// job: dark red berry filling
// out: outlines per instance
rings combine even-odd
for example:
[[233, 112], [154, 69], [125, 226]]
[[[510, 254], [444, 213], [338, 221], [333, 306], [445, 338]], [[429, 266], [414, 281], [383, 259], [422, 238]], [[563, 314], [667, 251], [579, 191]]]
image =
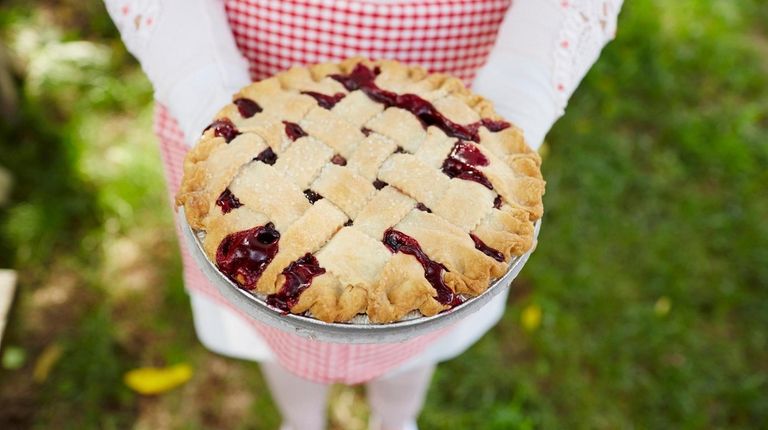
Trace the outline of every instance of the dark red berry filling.
[[473, 181], [481, 184], [489, 189], [493, 190], [493, 186], [486, 176], [474, 166], [484, 166], [488, 165], [488, 159], [473, 145], [467, 142], [458, 141], [454, 146], [453, 149], [442, 165], [442, 171], [451, 178], [456, 178]]
[[300, 295], [304, 291], [311, 285], [313, 278], [327, 272], [324, 268], [320, 267], [316, 258], [312, 254], [308, 253], [299, 259], [291, 263], [282, 273], [285, 277], [285, 281], [279, 292], [268, 296], [267, 299], [267, 304], [277, 308], [287, 313], [294, 306], [298, 303]]
[[214, 135], [217, 137], [223, 137], [227, 143], [228, 143], [240, 134], [235, 125], [227, 118], [222, 118], [216, 120], [207, 127], [204, 131], [206, 131], [212, 127], [214, 131]]
[[334, 107], [336, 103], [337, 103], [345, 97], [345, 93], [337, 93], [331, 96], [316, 92], [312, 91], [302, 91], [301, 94], [307, 95], [315, 99], [318, 103], [318, 105], [326, 109], [330, 109]]
[[403, 153], [407, 152], [400, 146], [397, 146], [394, 152], [394, 153], [399, 154], [399, 153]]
[[307, 134], [298, 124], [286, 121], [282, 121], [285, 125], [285, 133], [293, 142], [302, 137], [307, 136]]
[[278, 251], [278, 245], [280, 234], [271, 222], [263, 226], [258, 226], [248, 230], [233, 233], [225, 237], [218, 247], [216, 255], [216, 262], [219, 269], [229, 278], [246, 289], [252, 289], [267, 266], [272, 260]]
[[242, 206], [242, 204], [232, 192], [227, 188], [221, 194], [216, 201], [216, 205], [220, 207], [223, 213], [228, 213], [232, 210], [238, 208]]
[[261, 152], [258, 156], [253, 159], [259, 161], [260, 161], [266, 164], [271, 165], [275, 164], [277, 160], [277, 156], [270, 147]]
[[485, 166], [489, 165], [489, 160], [480, 151], [476, 145], [468, 142], [458, 141], [454, 146], [449, 156], [466, 164], [473, 166]]
[[388, 185], [387, 183], [378, 179], [377, 179], [373, 182], [373, 186], [378, 190], [382, 190], [381, 189]]
[[246, 98], [237, 98], [234, 102], [238, 109], [238, 111], [243, 118], [249, 118], [253, 116], [257, 113], [259, 113], [263, 111], [262, 107], [254, 101], [250, 99]]
[[335, 154], [331, 159], [332, 163], [340, 166], [344, 166], [347, 164], [347, 160], [342, 156], [338, 154]]
[[447, 158], [442, 165], [442, 171], [451, 178], [457, 178], [476, 182], [492, 190], [493, 186], [484, 174], [475, 168], [450, 158]]
[[323, 196], [316, 192], [310, 189], [307, 189], [303, 191], [303, 192], [305, 196], [311, 204], [313, 204], [317, 201], [323, 198]]
[[352, 226], [353, 224], [353, 220], [349, 219], [344, 223], [344, 226]]
[[464, 140], [479, 141], [478, 128], [485, 125], [490, 131], [500, 131], [510, 126], [508, 122], [485, 119], [466, 125], [456, 124], [443, 115], [429, 102], [414, 94], [404, 94], [400, 95], [380, 88], [374, 82], [376, 77], [380, 72], [377, 67], [373, 70], [362, 64], [358, 64], [349, 75], [334, 74], [330, 77], [339, 82], [349, 91], [360, 90], [373, 100], [383, 104], [387, 107], [396, 107], [407, 110], [417, 117], [425, 127], [432, 125], [437, 126], [448, 135]]
[[430, 209], [425, 205], [423, 203], [419, 202], [416, 206], [417, 209], [425, 212], [432, 213], [431, 209]]
[[424, 268], [424, 276], [437, 292], [436, 300], [442, 304], [453, 307], [465, 301], [458, 295], [453, 292], [443, 281], [443, 274], [447, 269], [443, 265], [432, 260], [423, 252], [417, 240], [399, 231], [390, 228], [384, 232], [383, 244], [393, 253], [400, 252], [414, 256]]
[[500, 209], [502, 204], [502, 197], [499, 195], [498, 194], [494, 200], [493, 207], [496, 209]]
[[361, 132], [366, 136], [368, 136], [374, 131], [366, 127], [362, 127], [361, 130]]
[[486, 255], [494, 259], [499, 262], [504, 262], [504, 255], [499, 251], [486, 245], [483, 241], [476, 236], [470, 232], [470, 236], [475, 244], [475, 248], [482, 252]]
[[480, 124], [486, 127], [489, 131], [494, 132], [498, 132], [510, 127], [511, 125], [510, 123], [502, 120], [494, 120], [486, 118], [480, 121]]

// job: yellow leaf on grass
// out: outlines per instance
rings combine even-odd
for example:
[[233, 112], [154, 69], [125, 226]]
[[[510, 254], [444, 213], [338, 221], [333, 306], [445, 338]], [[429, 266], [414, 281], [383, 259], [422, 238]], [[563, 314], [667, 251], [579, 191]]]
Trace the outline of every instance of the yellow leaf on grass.
[[144, 395], [150, 395], [163, 393], [173, 389], [185, 383], [192, 377], [193, 371], [190, 365], [182, 363], [162, 368], [140, 368], [132, 370], [126, 373], [123, 378], [124, 382], [128, 387], [137, 392]]
[[55, 343], [47, 346], [38, 357], [33, 370], [33, 380], [37, 383], [43, 383], [47, 378], [51, 370], [55, 364], [61, 357], [63, 353], [63, 349], [60, 344]]
[[671, 309], [672, 302], [667, 296], [663, 296], [658, 299], [654, 305], [654, 311], [656, 315], [661, 317], [667, 315]]
[[529, 332], [533, 332], [540, 327], [542, 316], [542, 310], [538, 305], [534, 304], [528, 304], [523, 310], [521, 316], [521, 323], [524, 329]]

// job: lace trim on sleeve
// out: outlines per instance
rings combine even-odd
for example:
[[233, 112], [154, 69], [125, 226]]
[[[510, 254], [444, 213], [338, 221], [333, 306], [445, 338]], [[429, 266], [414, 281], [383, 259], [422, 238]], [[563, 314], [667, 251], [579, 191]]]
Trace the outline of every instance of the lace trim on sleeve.
[[554, 53], [554, 64], [553, 83], [561, 114], [564, 109], [568, 99], [591, 66], [597, 59], [604, 45], [615, 37], [617, 17], [623, 0], [551, 0], [557, 2], [562, 9], [565, 15], [563, 23]]
[[120, 32], [123, 40], [128, 49], [137, 56], [146, 47], [159, 18], [161, 7], [159, 0], [106, 0], [105, 3], [109, 12]]

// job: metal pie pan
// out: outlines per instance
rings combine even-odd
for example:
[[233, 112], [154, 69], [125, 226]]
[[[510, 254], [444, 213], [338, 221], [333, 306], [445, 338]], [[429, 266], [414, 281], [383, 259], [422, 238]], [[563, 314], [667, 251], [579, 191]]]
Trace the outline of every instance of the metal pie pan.
[[[508, 269], [504, 275], [491, 283], [488, 289], [478, 296], [469, 298], [462, 304], [433, 316], [423, 316], [416, 310], [399, 321], [385, 324], [369, 322], [367, 316], [359, 315], [349, 322], [328, 323], [308, 316], [286, 313], [267, 304], [265, 295], [244, 290], [220, 272], [213, 262], [209, 260], [203, 249], [202, 242], [203, 232], [197, 232], [190, 227], [186, 219], [183, 207], [178, 207], [182, 233], [193, 257], [199, 267], [223, 297], [247, 315], [269, 326], [313, 340], [335, 343], [353, 343], [358, 344], [403, 342], [447, 326], [479, 310], [493, 298], [507, 289], [526, 263], [533, 249], [523, 255], [512, 260]], [[535, 223], [535, 234], [538, 235], [540, 220]]]

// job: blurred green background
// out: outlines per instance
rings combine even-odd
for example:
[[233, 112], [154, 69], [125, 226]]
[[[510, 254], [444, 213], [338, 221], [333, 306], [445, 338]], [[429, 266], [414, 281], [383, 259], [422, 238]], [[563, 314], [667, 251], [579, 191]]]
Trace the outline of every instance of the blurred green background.
[[[423, 429], [474, 429], [765, 428], [768, 418], [768, 7], [763, 0], [630, 0], [621, 14], [617, 40], [609, 45], [572, 100], [566, 116], [555, 126], [543, 151], [547, 181], [546, 213], [538, 249], [515, 285], [504, 321], [464, 356], [439, 367], [420, 424]], [[48, 429], [274, 429], [280, 420], [255, 364], [223, 358], [207, 352], [194, 337], [157, 145], [151, 130], [152, 88], [125, 49], [99, 1], [68, 0], [35, 2], [5, 0], [0, 8], [0, 266], [19, 272], [19, 288], [0, 355], [0, 429]], [[131, 368], [191, 363], [195, 375], [183, 386], [158, 396], [139, 396], [121, 382]], [[329, 408], [332, 429], [364, 429], [367, 412], [361, 387], [335, 387]]]

